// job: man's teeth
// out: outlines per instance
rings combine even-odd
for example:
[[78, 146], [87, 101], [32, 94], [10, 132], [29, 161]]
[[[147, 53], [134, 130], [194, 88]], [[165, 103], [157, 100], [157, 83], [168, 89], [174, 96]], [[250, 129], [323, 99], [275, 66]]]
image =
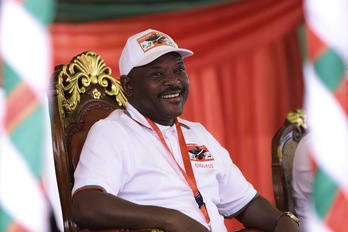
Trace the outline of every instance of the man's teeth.
[[174, 94], [166, 95], [165, 95], [161, 97], [167, 99], [170, 98], [174, 98], [179, 96], [179, 93]]

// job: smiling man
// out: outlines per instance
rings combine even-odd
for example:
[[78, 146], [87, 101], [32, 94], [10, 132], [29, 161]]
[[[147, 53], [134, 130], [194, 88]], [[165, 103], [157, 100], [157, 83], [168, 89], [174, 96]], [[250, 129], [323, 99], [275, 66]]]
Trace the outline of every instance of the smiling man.
[[188, 121], [178, 117], [183, 113], [190, 87], [183, 58], [193, 55], [193, 51], [179, 48], [170, 36], [155, 30], [149, 29], [132, 36], [128, 39], [119, 61], [122, 87], [128, 100], [126, 110], [115, 110], [105, 119], [94, 124], [89, 133], [83, 148], [75, 173], [72, 207], [74, 220], [80, 227], [92, 229], [102, 229], [125, 228], [130, 229], [155, 228], [172, 232], [227, 232], [223, 219], [235, 217], [247, 227], [257, 228], [267, 231], [298, 231], [298, 219], [289, 212], [280, 212], [271, 203], [261, 196], [257, 192], [232, 161], [228, 152], [218, 142], [200, 123]]
[[189, 88], [189, 83], [184, 63], [181, 55], [175, 52], [171, 52], [163, 55], [153, 61], [148, 65], [133, 68], [128, 75], [124, 75], [120, 78], [129, 103], [139, 111], [142, 115], [146, 116], [158, 124], [170, 126], [174, 124], [174, 119], [183, 113], [184, 105], [188, 96]]

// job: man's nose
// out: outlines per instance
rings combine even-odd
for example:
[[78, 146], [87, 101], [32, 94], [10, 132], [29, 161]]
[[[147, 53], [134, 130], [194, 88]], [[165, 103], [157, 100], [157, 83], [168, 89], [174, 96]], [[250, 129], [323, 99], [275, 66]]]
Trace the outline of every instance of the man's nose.
[[165, 84], [167, 85], [171, 85], [175, 86], [181, 83], [180, 82], [180, 81], [177, 75], [174, 75], [176, 74], [171, 72], [166, 75]]

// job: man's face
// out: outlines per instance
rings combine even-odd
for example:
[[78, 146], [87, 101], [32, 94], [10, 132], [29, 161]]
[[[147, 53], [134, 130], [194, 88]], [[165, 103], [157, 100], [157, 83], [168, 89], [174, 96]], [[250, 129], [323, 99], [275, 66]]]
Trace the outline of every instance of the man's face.
[[121, 80], [128, 96], [128, 101], [141, 113], [157, 123], [164, 125], [172, 125], [175, 118], [181, 115], [183, 112], [184, 105], [187, 99], [189, 91], [189, 82], [182, 57], [177, 53], [168, 53], [158, 58], [149, 64], [139, 67], [134, 68], [129, 74], [125, 85], [125, 79]]

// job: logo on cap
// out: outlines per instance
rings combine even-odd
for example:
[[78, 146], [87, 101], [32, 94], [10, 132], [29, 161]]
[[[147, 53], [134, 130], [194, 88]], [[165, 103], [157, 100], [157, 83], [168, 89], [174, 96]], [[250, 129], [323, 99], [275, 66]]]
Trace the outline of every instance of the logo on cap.
[[174, 41], [171, 39], [165, 34], [158, 32], [153, 31], [143, 36], [136, 40], [142, 49], [144, 53], [152, 49], [153, 48], [161, 46], [171, 46], [175, 48], [176, 47]]

